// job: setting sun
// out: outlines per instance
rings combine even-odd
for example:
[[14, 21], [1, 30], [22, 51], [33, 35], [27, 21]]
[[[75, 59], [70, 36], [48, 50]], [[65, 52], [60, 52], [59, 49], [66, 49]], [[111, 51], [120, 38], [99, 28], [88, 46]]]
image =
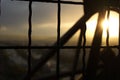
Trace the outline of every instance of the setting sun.
[[[102, 27], [103, 25], [103, 37], [105, 38], [107, 34], [106, 31], [109, 25], [109, 34], [111, 38], [115, 38], [118, 37], [119, 27], [119, 14], [117, 12], [111, 11], [110, 12], [109, 20], [107, 20], [107, 16], [103, 22]], [[88, 20], [86, 24], [87, 24], [87, 30], [88, 30], [87, 34], [90, 34], [87, 36], [91, 36], [89, 35], [93, 36], [94, 34], [95, 29], [96, 27], [98, 15], [98, 13], [95, 14]]]
[[118, 37], [119, 27], [119, 17], [118, 13], [111, 11], [110, 14], [109, 19], [108, 21], [106, 17], [105, 20], [103, 22], [103, 35], [105, 38], [107, 34], [106, 33], [107, 27], [109, 29], [109, 33], [110, 37]]

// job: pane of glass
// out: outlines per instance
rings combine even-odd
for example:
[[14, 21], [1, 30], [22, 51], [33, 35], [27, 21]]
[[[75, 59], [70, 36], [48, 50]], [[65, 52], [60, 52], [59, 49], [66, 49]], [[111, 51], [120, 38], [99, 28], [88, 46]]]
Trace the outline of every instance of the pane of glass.
[[[48, 77], [52, 75], [56, 76], [56, 59], [54, 54], [45, 64], [46, 65], [44, 65], [38, 70], [37, 71], [35, 74], [36, 75], [31, 78], [35, 80], [38, 79], [42, 80], [45, 79], [50, 79], [46, 77], [48, 76]], [[52, 49], [32, 49], [32, 68], [35, 69], [34, 67], [38, 64], [42, 57], [45, 57], [47, 53], [48, 54], [51, 50]], [[51, 55], [50, 53], [49, 55]]]
[[79, 37], [81, 33], [81, 31], [79, 29], [66, 43], [64, 46], [77, 46], [78, 45]]
[[27, 65], [26, 54], [26, 50], [22, 50], [18, 49], [19, 50], [15, 49], [0, 49], [0, 76], [1, 74], [0, 79], [3, 80], [15, 80], [13, 79], [18, 80], [22, 80], [27, 71]]
[[[76, 50], [77, 49], [61, 49], [60, 57], [60, 61], [61, 71], [67, 71], [68, 69], [68, 71], [72, 69], [73, 65], [73, 62], [75, 58]], [[82, 63], [83, 49], [80, 50], [79, 58], [78, 62], [77, 69], [82, 69], [82, 64], [84, 63]], [[90, 49], [86, 49], [86, 55], [85, 57], [86, 61], [86, 65], [88, 60]]]
[[[60, 54], [60, 72], [62, 72], [62, 73], [71, 71], [73, 66], [73, 61], [75, 57], [75, 55], [76, 49], [61, 49]], [[55, 55], [51, 57], [48, 61], [42, 68], [38, 70], [36, 74], [33, 78], [33, 79], [48, 78], [45, 76], [49, 76], [49, 78], [52, 74], [52, 76], [56, 76], [56, 52]], [[45, 57], [45, 53], [46, 54], [51, 50], [49, 49], [32, 49], [32, 63], [34, 67], [35, 63], [38, 63], [40, 58], [43, 57]], [[82, 58], [83, 52], [81, 48], [81, 54], [80, 52], [79, 59], [77, 69], [81, 69], [82, 67]], [[91, 50], [87, 49], [86, 50], [86, 54], [87, 52], [86, 57], [86, 63], [87, 63], [89, 52]], [[75, 78], [79, 78], [81, 76], [79, 75]]]
[[2, 44], [7, 43], [7, 45], [25, 45], [27, 44], [26, 40], [27, 42], [27, 26], [28, 20], [27, 22], [28, 14], [28, 7], [27, 9], [28, 4], [25, 2], [21, 2], [6, 0], [2, 0], [1, 5], [1, 9], [0, 24], [0, 44], [2, 43], [4, 43]]
[[[65, 35], [64, 34], [68, 32], [70, 29], [71, 28], [72, 28], [75, 23], [82, 17], [84, 13], [83, 12], [83, 6], [81, 5], [68, 5], [62, 4], [61, 9], [61, 37]], [[74, 35], [73, 33], [74, 37], [71, 36], [70, 42], [69, 42], [65, 45], [73, 45], [71, 46], [76, 45], [77, 40], [78, 42], [78, 37], [80, 33], [78, 32], [77, 31]]]
[[94, 35], [95, 32], [97, 23], [98, 13], [97, 13], [92, 16], [91, 17], [86, 23], [87, 27], [86, 34], [86, 39], [87, 37], [86, 41], [87, 43], [85, 44], [90, 45], [92, 45], [92, 43], [95, 33]]
[[56, 4], [40, 3], [34, 3], [33, 6], [33, 26], [32, 30], [33, 29], [32, 33], [32, 37], [33, 43], [32, 45], [46, 46], [46, 45], [48, 46], [54, 43], [55, 43], [57, 34], [57, 6]]

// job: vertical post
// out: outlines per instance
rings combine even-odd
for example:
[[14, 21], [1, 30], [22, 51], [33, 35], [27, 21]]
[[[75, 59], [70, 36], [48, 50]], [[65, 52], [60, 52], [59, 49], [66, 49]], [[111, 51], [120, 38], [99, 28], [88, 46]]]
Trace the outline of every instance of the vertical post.
[[119, 56], [120, 54], [120, 0], [119, 3], [119, 39], [118, 37], [119, 41], [118, 39], [119, 43], [118, 42], [119, 45]]
[[27, 72], [28, 76], [28, 80], [31, 80], [31, 74], [30, 76], [31, 70], [31, 41], [32, 27], [32, 0], [30, 0], [29, 3], [29, 16], [28, 21], [29, 25], [28, 34], [28, 40], [29, 38], [28, 43], [28, 74]]
[[83, 30], [80, 31], [80, 32], [78, 41], [77, 46], [76, 52], [74, 58], [72, 69], [71, 79], [69, 80], [75, 80], [75, 75], [78, 63], [80, 51], [81, 49], [82, 40], [82, 36]]
[[60, 0], [58, 0], [58, 13], [57, 17], [58, 19], [57, 32], [57, 56], [56, 60], [57, 58], [56, 63], [56, 68], [57, 80], [61, 79], [59, 78], [60, 70], [60, 17], [61, 9]]
[[110, 4], [109, 0], [108, 0], [107, 5], [107, 11], [108, 9], [107, 14], [107, 19], [108, 23], [107, 25], [107, 29], [106, 33], [107, 31], [107, 35], [106, 44], [108, 48], [109, 46], [109, 18], [110, 14], [110, 10], [109, 6], [110, 8]]
[[[76, 32], [80, 29], [82, 28], [83, 24], [84, 23], [90, 18], [92, 14], [88, 14], [90, 15], [85, 15], [76, 22], [76, 24], [71, 27], [73, 28], [69, 28], [71, 29], [67, 31], [66, 34], [63, 35], [60, 39], [60, 46], [63, 46], [75, 33]], [[50, 58], [56, 54], [57, 50], [55, 47], [55, 49], [51, 49], [46, 55], [42, 57], [38, 60], [40, 62], [32, 68], [31, 73], [30, 72], [31, 77], [34, 76], [38, 69], [40, 69]], [[56, 41], [53, 45], [53, 46], [57, 46], [57, 42]], [[28, 79], [28, 75], [26, 75], [24, 80], [26, 80], [27, 77]]]
[[[107, 31], [107, 35], [106, 44], [108, 48], [109, 46], [109, 24], [107, 25], [107, 29], [106, 33]], [[109, 20], [110, 10], [108, 10], [107, 16], [108, 24], [109, 22]]]
[[116, 69], [117, 73], [116, 74], [118, 79], [119, 79], [120, 69], [120, 0], [118, 4], [119, 6], [119, 31], [118, 35], [119, 33], [118, 38], [118, 52], [117, 65], [116, 64], [117, 68]]
[[84, 38], [83, 45], [83, 50], [82, 63], [83, 63], [82, 70], [83, 76], [83, 80], [86, 80], [86, 60], [85, 62], [86, 58], [86, 47], [85, 49], [86, 41], [86, 25], [85, 25], [84, 29], [83, 33], [84, 31], [83, 36], [83, 40]]
[[99, 12], [98, 21], [95, 33], [93, 40], [93, 41], [90, 53], [88, 61], [87, 68], [86, 76], [87, 80], [97, 80], [96, 77], [96, 75], [97, 77], [96, 72], [98, 68], [98, 64], [99, 58], [100, 48], [102, 36], [103, 28], [102, 30], [102, 25], [101, 25], [103, 20], [105, 19], [105, 15], [106, 11], [104, 9]]

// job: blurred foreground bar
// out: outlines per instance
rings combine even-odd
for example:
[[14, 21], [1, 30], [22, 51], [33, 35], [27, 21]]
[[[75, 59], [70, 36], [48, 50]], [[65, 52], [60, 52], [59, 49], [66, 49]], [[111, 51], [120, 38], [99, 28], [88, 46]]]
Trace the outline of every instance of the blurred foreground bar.
[[[67, 1], [60, 1], [60, 3], [65, 4], [70, 4], [79, 5], [83, 5], [84, 3], [83, 2], [79, 2]], [[41, 2], [54, 3], [58, 3], [58, 0], [31, 0], [34, 2]], [[12, 0], [15, 1], [31, 1], [29, 0]]]

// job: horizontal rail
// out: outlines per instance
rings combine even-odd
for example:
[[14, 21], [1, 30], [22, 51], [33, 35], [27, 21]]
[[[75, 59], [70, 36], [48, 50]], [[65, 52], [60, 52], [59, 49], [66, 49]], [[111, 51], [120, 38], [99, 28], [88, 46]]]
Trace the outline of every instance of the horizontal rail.
[[[80, 5], [84, 5], [84, 3], [83, 2], [79, 2], [67, 1], [61, 1], [59, 2], [63, 4], [67, 4]], [[56, 0], [57, 1], [53, 0], [31, 0], [34, 2], [40, 2], [53, 3], [58, 3], [58, 1]], [[28, 0], [13, 0], [16, 1], [30, 1]]]
[[[0, 46], [0, 49], [28, 49], [28, 46]], [[59, 47], [55, 46], [31, 46], [31, 49], [55, 49], [56, 47], [56, 49]], [[77, 47], [79, 46], [64, 46], [58, 48], [62, 49], [72, 49], [83, 48], [83, 46]], [[111, 48], [119, 48], [119, 46], [109, 46]], [[91, 48], [91, 46], [85, 46], [85, 48]], [[106, 48], [107, 46], [99, 46], [102, 48]]]

